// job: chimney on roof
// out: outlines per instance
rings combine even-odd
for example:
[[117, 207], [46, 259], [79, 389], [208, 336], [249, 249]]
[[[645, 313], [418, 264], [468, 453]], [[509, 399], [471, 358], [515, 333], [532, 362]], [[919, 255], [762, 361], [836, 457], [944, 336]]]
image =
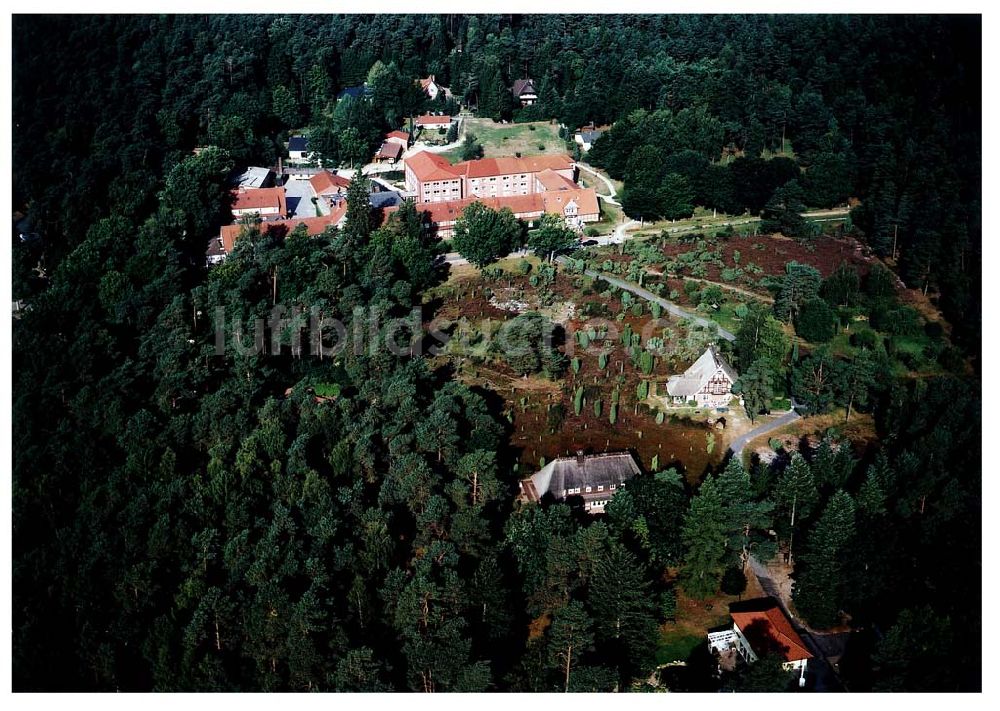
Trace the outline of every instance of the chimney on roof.
[[580, 466], [584, 465], [585, 458], [583, 450], [577, 450], [576, 455], [577, 464]]
[[430, 73], [429, 78], [431, 82], [435, 82], [435, 75]]

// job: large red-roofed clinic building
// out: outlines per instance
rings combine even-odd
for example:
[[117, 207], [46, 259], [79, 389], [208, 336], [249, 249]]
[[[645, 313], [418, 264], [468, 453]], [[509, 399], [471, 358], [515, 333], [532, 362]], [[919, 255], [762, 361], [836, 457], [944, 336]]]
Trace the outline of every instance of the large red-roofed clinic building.
[[427, 151], [422, 151], [404, 159], [404, 171], [407, 190], [414, 196], [420, 210], [429, 214], [441, 237], [450, 236], [455, 221], [463, 209], [473, 202], [482, 202], [495, 209], [507, 207], [520, 219], [533, 220], [548, 212], [562, 215], [571, 226], [580, 228], [583, 224], [600, 220], [600, 210], [596, 192], [591, 188], [582, 188], [575, 181], [576, 165], [568, 155], [487, 158], [453, 164], [441, 156]]

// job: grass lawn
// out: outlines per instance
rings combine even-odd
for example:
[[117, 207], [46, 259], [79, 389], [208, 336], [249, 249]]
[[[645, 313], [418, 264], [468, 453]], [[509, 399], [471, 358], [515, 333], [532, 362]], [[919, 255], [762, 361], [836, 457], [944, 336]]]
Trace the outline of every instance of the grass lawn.
[[[674, 221], [666, 220], [646, 221], [643, 225], [641, 234], [657, 235], [663, 230], [669, 231], [676, 230], [689, 230], [694, 227], [703, 229], [708, 235], [725, 228], [722, 223], [755, 219], [745, 215], [739, 216], [729, 215], [712, 211], [702, 207], [696, 207], [692, 216], [688, 218], [679, 219]], [[741, 228], [746, 229], [749, 225], [737, 225], [733, 227], [738, 233]]]
[[443, 157], [451, 163], [454, 164], [462, 161], [461, 154], [462, 150], [461, 146], [437, 154]]
[[[547, 122], [538, 122], [515, 124], [504, 124], [496, 123], [489, 119], [478, 118], [466, 120], [465, 133], [475, 135], [484, 149], [485, 157], [514, 156], [518, 151], [524, 156], [530, 155], [566, 153], [565, 142], [558, 137], [558, 126]], [[443, 154], [450, 160], [452, 151]]]
[[586, 225], [588, 230], [591, 226], [597, 230], [599, 235], [607, 235], [612, 233], [617, 225], [621, 223], [622, 215], [621, 209], [615, 205], [609, 204], [602, 200], [599, 201], [601, 218], [599, 221]]
[[318, 383], [314, 385], [314, 394], [319, 397], [337, 397], [340, 395], [341, 389], [340, 385], [335, 383]]
[[864, 323], [853, 324], [849, 332], [842, 330], [835, 335], [828, 343], [831, 353], [836, 357], [848, 359], [853, 357], [856, 349], [850, 341], [852, 335], [865, 331], [874, 331]]
[[[945, 371], [936, 360], [929, 360], [923, 350], [933, 344], [933, 339], [923, 334], [912, 336], [897, 336], [894, 341], [895, 353], [893, 364], [895, 375], [906, 376], [911, 370], [926, 374], [939, 373]], [[857, 352], [857, 347], [851, 344], [851, 336], [866, 331], [874, 332], [879, 341], [885, 338], [885, 334], [873, 330], [865, 323], [857, 323], [851, 326], [851, 332], [840, 331], [828, 344], [832, 354], [836, 357], [851, 360]], [[906, 362], [915, 367], [907, 367]]]
[[693, 634], [684, 628], [672, 627], [662, 633], [655, 655], [657, 665], [665, 664], [676, 661], [688, 659], [694, 649], [699, 645], [705, 643], [705, 636]]
[[761, 157], [765, 159], [765, 160], [777, 157], [786, 157], [791, 159], [795, 159], [795, 155], [791, 140], [786, 138], [785, 137], [781, 150], [777, 151], [773, 151], [766, 149], [762, 151]]
[[775, 397], [770, 401], [769, 407], [772, 412], [784, 412], [790, 409], [791, 406], [790, 399], [786, 397]]
[[[735, 310], [739, 302], [724, 301], [718, 310], [712, 310], [706, 313], [707, 317], [719, 324], [723, 328], [733, 333], [738, 331], [741, 321], [735, 316]], [[696, 309], [696, 313], [702, 313]]]
[[[694, 600], [689, 598], [679, 589], [676, 622], [661, 626], [659, 643], [656, 653], [657, 664], [663, 664], [678, 660], [686, 660], [698, 645], [706, 644], [706, 632], [729, 622], [729, 604], [739, 599], [735, 596], [718, 595], [706, 600]], [[745, 594], [746, 599], [761, 595], [754, 582], [747, 590]]]

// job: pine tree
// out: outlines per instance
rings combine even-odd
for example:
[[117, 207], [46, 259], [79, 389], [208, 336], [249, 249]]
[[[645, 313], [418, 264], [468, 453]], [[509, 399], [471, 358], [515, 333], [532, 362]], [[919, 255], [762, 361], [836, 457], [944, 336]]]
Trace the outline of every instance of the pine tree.
[[753, 363], [750, 368], [742, 373], [732, 388], [732, 392], [742, 397], [744, 409], [752, 425], [759, 414], [769, 412], [769, 404], [774, 396], [773, 377], [773, 369], [765, 360], [758, 360]]
[[727, 539], [727, 548], [742, 570], [746, 571], [752, 552], [764, 563], [774, 556], [774, 547], [766, 533], [770, 528], [772, 520], [773, 503], [767, 500], [759, 501], [754, 499], [754, 493], [749, 474], [744, 468], [739, 458], [733, 456], [716, 482], [725, 513]]
[[348, 187], [346, 200], [347, 204], [346, 223], [344, 227], [344, 232], [349, 241], [356, 246], [367, 242], [371, 232], [371, 207], [369, 199], [369, 182], [358, 167]]
[[552, 666], [560, 671], [564, 691], [569, 692], [573, 670], [582, 655], [592, 647], [594, 639], [593, 624], [581, 602], [573, 600], [555, 612], [549, 634], [549, 656]]
[[850, 496], [843, 490], [834, 494], [809, 534], [804, 551], [796, 568], [796, 580], [793, 597], [797, 609], [810, 624], [817, 627], [828, 627], [836, 623], [843, 599], [843, 580], [841, 570], [841, 559], [844, 548], [855, 532], [855, 505]]
[[817, 269], [809, 265], [793, 261], [786, 264], [785, 273], [782, 278], [781, 287], [774, 304], [774, 313], [781, 319], [785, 321], [793, 321], [797, 319], [803, 304], [818, 295], [822, 280], [820, 273]]
[[696, 598], [706, 598], [716, 592], [723, 572], [727, 538], [727, 520], [721, 493], [714, 477], [710, 473], [702, 483], [696, 495], [692, 498], [688, 512], [685, 517], [681, 537], [686, 549], [682, 574], [682, 585], [688, 594]]
[[787, 516], [788, 536], [788, 555], [791, 560], [795, 533], [800, 526], [802, 521], [808, 518], [819, 497], [811, 469], [802, 455], [796, 452], [792, 455], [791, 460], [779, 477], [774, 492], [774, 498], [783, 516]]
[[870, 394], [877, 383], [877, 368], [874, 358], [868, 350], [864, 349], [854, 355], [854, 357], [845, 369], [840, 389], [846, 406], [845, 421], [849, 421], [853, 408], [856, 404], [863, 406], [868, 404]]
[[621, 660], [620, 666], [625, 678], [642, 669], [650, 659], [657, 642], [657, 624], [647, 574], [633, 554], [617, 543], [613, 543], [607, 552], [596, 564], [589, 588], [588, 606], [596, 622], [595, 631], [597, 639], [612, 643], [612, 656]]

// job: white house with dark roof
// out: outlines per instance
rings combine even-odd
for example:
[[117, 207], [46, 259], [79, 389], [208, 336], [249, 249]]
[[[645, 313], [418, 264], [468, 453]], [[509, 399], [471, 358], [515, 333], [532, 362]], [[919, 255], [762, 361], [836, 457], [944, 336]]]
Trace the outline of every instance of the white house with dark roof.
[[581, 130], [575, 133], [574, 138], [575, 142], [580, 146], [582, 151], [586, 152], [590, 150], [593, 145], [603, 134], [605, 130], [589, 127]]
[[667, 383], [667, 395], [673, 405], [683, 405], [693, 400], [699, 407], [726, 407], [733, 398], [731, 389], [738, 377], [737, 373], [712, 345], [705, 352], [684, 374], [671, 376]]
[[626, 480], [642, 473], [633, 456], [627, 452], [588, 455], [580, 453], [576, 456], [555, 459], [530, 477], [520, 482], [521, 500], [526, 501], [539, 501], [548, 493], [556, 500], [561, 501], [574, 496], [580, 496], [583, 500], [585, 510], [592, 514], [603, 513], [606, 504]]
[[307, 160], [310, 154], [309, 147], [309, 142], [307, 137], [302, 135], [297, 135], [289, 138], [288, 145], [288, 149], [289, 159], [294, 160]]
[[533, 80], [529, 78], [515, 80], [511, 89], [514, 99], [520, 102], [521, 106], [525, 106], [532, 105], [538, 98], [536, 89]]

